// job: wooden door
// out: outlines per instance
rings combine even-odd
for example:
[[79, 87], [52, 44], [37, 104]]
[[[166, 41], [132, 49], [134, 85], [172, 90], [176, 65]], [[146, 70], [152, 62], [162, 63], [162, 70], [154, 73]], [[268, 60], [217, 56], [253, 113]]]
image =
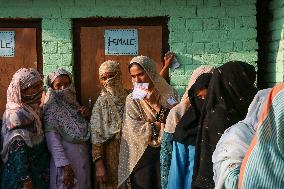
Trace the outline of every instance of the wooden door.
[[[105, 55], [105, 45], [104, 36], [105, 30], [114, 29], [137, 29], [138, 33], [138, 55], [143, 55], [149, 56], [151, 58], [156, 62], [156, 67], [159, 72], [162, 67], [162, 56], [165, 50], [163, 47], [163, 26], [159, 25], [153, 26], [145, 26], [141, 25], [135, 26], [127, 25], [129, 26], [121, 25], [119, 26], [109, 26], [87, 27], [80, 27], [80, 67], [79, 65], [80, 75], [79, 82], [80, 98], [82, 104], [87, 105], [88, 103], [88, 98], [91, 97], [94, 102], [99, 95], [101, 90], [99, 82], [98, 70], [100, 65], [107, 60], [114, 60], [120, 63], [120, 67], [122, 72], [123, 87], [130, 89], [132, 88], [131, 78], [128, 69], [128, 65], [130, 61], [133, 57], [137, 55]], [[76, 73], [75, 77], [78, 75]]]
[[41, 72], [42, 68], [41, 67], [41, 63], [37, 63], [42, 60], [38, 58], [37, 38], [38, 34], [37, 28], [13, 28], [3, 27], [2, 29], [0, 24], [0, 31], [14, 31], [14, 43], [15, 41], [14, 55], [10, 57], [0, 56], [0, 97], [1, 95], [0, 102], [0, 115], [2, 115], [5, 109], [6, 101], [7, 96], [6, 95], [8, 86], [14, 73], [20, 68], [33, 68], [37, 69]]

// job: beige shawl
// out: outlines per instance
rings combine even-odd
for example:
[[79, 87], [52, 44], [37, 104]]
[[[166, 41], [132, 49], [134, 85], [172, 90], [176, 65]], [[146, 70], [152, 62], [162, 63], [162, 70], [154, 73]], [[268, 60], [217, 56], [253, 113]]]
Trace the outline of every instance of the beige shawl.
[[173, 133], [175, 132], [175, 128], [180, 119], [184, 114], [190, 105], [190, 103], [188, 97], [188, 91], [193, 84], [194, 84], [196, 80], [201, 74], [205, 73], [209, 73], [213, 71], [213, 67], [211, 66], [201, 66], [194, 70], [193, 72], [190, 79], [186, 90], [182, 98], [180, 103], [171, 109], [168, 115], [166, 122], [164, 131], [168, 133]]
[[[151, 139], [150, 123], [156, 121], [156, 111], [152, 108], [143, 100], [133, 100], [132, 97], [132, 93], [126, 98], [126, 108], [124, 125], [123, 125], [121, 142], [119, 159], [118, 180], [118, 187], [129, 177], [135, 166], [143, 154], [148, 145], [153, 146], [157, 146]], [[163, 107], [169, 108], [173, 107], [168, 103], [168, 98], [172, 98], [178, 101], [178, 93], [157, 73], [154, 62], [149, 58], [145, 56], [138, 56], [131, 60], [130, 64], [134, 63], [138, 63], [146, 72], [152, 81], [156, 90], [161, 94], [160, 103]], [[163, 129], [162, 128], [159, 137], [161, 138]]]
[[119, 138], [122, 125], [125, 105], [125, 101], [128, 94], [128, 92], [122, 87], [121, 74], [119, 63], [109, 60], [101, 64], [99, 71], [99, 77], [101, 78], [102, 75], [107, 72], [111, 72], [116, 73], [115, 77], [108, 79], [102, 87], [102, 91], [100, 96], [98, 98], [93, 109], [91, 118], [90, 123], [92, 142], [94, 144], [100, 144], [105, 142], [113, 137]]

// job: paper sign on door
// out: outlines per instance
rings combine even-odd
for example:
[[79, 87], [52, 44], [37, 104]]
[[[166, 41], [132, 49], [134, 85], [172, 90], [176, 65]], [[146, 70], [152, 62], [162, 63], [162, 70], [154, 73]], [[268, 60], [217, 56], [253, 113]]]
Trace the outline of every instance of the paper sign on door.
[[104, 39], [105, 37], [105, 55], [137, 55], [138, 53], [138, 33], [137, 29], [108, 29], [110, 30], [105, 30]]
[[15, 32], [13, 31], [0, 31], [0, 57], [14, 57], [15, 55]]

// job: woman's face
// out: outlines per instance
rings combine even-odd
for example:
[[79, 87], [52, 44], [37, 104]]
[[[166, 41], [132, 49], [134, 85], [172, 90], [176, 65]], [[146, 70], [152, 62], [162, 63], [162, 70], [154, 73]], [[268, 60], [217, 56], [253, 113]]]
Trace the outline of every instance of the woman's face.
[[21, 90], [21, 95], [24, 96], [28, 96], [38, 93], [40, 90], [42, 93], [43, 89], [43, 84], [41, 80], [37, 82], [31, 86], [25, 89]]
[[196, 95], [198, 98], [203, 100], [206, 99], [208, 90], [207, 88], [204, 88], [197, 90]]
[[69, 77], [70, 76], [65, 75], [61, 75], [57, 77], [56, 78], [53, 82], [52, 84], [52, 88], [55, 90], [62, 90], [68, 87], [69, 85], [70, 87], [71, 81]]
[[37, 82], [31, 86], [25, 89], [21, 90], [21, 98], [23, 102], [28, 103], [33, 102], [35, 104], [40, 103], [41, 98], [43, 90], [43, 84], [41, 80]]
[[150, 78], [147, 73], [146, 73], [144, 69], [143, 70], [140, 66], [133, 64], [135, 65], [131, 66], [130, 70], [130, 74], [132, 79], [132, 83], [148, 83], [152, 84], [152, 82]]
[[107, 72], [103, 73], [100, 77], [100, 81], [101, 85], [104, 85], [106, 83], [104, 82], [111, 78], [115, 77], [116, 73], [114, 72]]

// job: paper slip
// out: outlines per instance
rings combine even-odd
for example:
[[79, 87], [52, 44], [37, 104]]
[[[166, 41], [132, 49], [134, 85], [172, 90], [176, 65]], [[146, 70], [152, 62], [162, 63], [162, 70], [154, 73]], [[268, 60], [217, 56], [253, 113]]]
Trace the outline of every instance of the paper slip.
[[134, 89], [132, 93], [132, 99], [144, 99], [146, 96], [147, 95], [147, 91], [144, 90], [148, 89], [149, 85], [149, 83], [134, 83]]
[[173, 59], [172, 66], [172, 68], [177, 69], [179, 66], [180, 68], [180, 64], [176, 58], [175, 56]]
[[178, 102], [172, 97], [171, 97], [167, 99], [167, 101], [171, 106], [177, 104]]

